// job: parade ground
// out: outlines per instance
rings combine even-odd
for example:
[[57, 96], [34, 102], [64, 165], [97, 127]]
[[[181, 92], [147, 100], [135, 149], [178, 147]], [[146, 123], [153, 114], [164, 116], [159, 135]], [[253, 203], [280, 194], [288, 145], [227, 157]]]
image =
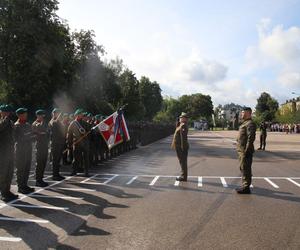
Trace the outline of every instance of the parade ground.
[[[70, 167], [62, 167], [61, 171], [67, 177], [63, 182], [51, 181], [50, 167], [47, 168], [46, 179], [50, 184], [47, 188], [37, 188], [35, 192], [27, 196], [21, 195], [19, 199], [8, 204], [0, 203], [0, 249], [126, 249], [130, 250], [153, 249], [300, 249], [300, 134], [268, 133], [266, 151], [256, 151], [254, 157], [252, 195], [239, 195], [234, 191], [241, 183], [235, 145], [236, 131], [190, 131], [189, 136], [190, 148], [188, 161], [189, 173], [188, 183], [180, 183], [175, 180], [180, 168], [175, 152], [170, 148], [172, 136], [166, 138], [152, 144], [131, 151], [91, 169], [89, 178], [78, 176], [69, 176]], [[34, 168], [33, 166], [29, 184], [34, 185]], [[259, 147], [259, 134], [256, 135], [255, 149]], [[16, 191], [15, 184], [11, 190]]]

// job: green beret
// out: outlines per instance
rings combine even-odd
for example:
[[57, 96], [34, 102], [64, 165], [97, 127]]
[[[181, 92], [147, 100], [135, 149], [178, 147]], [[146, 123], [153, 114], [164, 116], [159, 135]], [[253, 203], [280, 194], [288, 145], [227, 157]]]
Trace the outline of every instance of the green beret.
[[13, 107], [11, 105], [7, 105], [3, 104], [2, 106], [1, 104], [0, 110], [3, 112], [13, 112]]
[[96, 116], [95, 114], [95, 119], [101, 119], [101, 114], [97, 114]]
[[16, 110], [16, 114], [19, 115], [26, 113], [27, 113], [28, 110], [25, 108], [20, 108]]
[[93, 114], [92, 113], [88, 113], [87, 116], [89, 117], [93, 117]]
[[56, 113], [60, 112], [60, 109], [58, 108], [54, 108], [52, 112], [52, 113]]
[[76, 116], [77, 115], [84, 114], [84, 110], [80, 108], [76, 110], [74, 114]]
[[46, 115], [46, 114], [45, 110], [41, 109], [39, 109], [35, 112], [37, 116], [38, 115]]

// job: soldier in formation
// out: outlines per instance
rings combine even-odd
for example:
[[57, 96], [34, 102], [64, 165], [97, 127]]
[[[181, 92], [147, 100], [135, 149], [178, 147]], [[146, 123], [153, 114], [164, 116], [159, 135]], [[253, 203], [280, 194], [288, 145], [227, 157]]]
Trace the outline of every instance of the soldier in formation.
[[260, 125], [260, 148], [259, 146], [258, 150], [265, 150], [266, 145], [267, 131], [267, 126], [265, 122], [262, 122]]

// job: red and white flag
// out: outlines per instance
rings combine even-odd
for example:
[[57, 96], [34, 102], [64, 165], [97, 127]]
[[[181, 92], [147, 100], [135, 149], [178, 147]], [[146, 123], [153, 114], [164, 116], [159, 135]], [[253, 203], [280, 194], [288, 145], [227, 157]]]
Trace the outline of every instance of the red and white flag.
[[127, 127], [125, 119], [122, 111], [116, 111], [111, 115], [94, 127], [92, 128], [95, 129], [99, 129], [100, 132], [102, 136], [107, 144], [108, 148], [110, 149], [116, 145], [123, 142], [124, 141], [128, 141], [130, 140], [130, 136]]

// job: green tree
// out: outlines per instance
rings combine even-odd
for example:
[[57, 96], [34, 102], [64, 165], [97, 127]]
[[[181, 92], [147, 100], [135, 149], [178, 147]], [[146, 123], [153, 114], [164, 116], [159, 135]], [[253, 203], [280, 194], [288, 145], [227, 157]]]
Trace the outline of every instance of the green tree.
[[56, 91], [70, 87], [73, 79], [74, 71], [74, 45], [69, 35], [69, 29], [60, 19], [56, 14], [58, 7], [58, 2], [54, 0], [44, 0], [40, 1], [24, 0], [2, 0], [0, 8], [0, 72], [1, 86], [5, 86], [6, 93], [3, 95], [4, 101], [9, 102], [17, 106], [25, 106], [29, 107], [48, 106], [52, 104], [52, 98]]
[[275, 117], [275, 115], [278, 109], [278, 105], [279, 107], [277, 100], [276, 100], [270, 96], [270, 94], [263, 92], [257, 100], [256, 111], [256, 116], [262, 120], [267, 121], [273, 121]]
[[141, 101], [145, 108], [145, 119], [148, 120], [152, 120], [155, 115], [158, 111], [160, 111], [162, 105], [162, 101], [161, 90], [159, 84], [156, 82], [151, 82], [148, 77], [142, 76], [139, 82], [139, 95], [141, 99]]

